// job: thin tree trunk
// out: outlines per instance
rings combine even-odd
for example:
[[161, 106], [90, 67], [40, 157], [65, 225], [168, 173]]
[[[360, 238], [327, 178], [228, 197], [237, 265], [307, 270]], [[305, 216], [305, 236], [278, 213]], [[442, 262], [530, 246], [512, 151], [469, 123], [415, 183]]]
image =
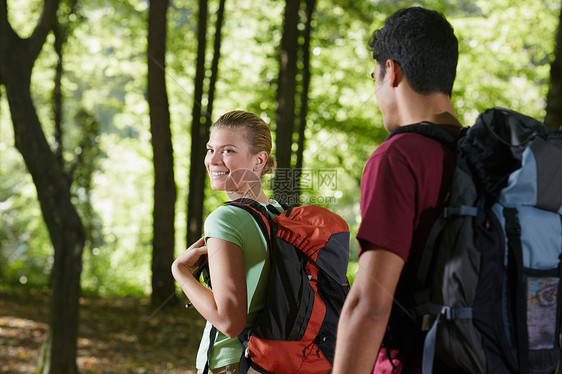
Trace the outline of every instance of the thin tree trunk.
[[82, 108], [76, 114], [74, 118], [78, 128], [82, 131], [82, 137], [78, 145], [82, 152], [77, 153], [71, 162], [66, 164], [66, 168], [72, 182], [71, 192], [83, 189], [84, 193], [84, 198], [78, 199], [75, 206], [79, 213], [85, 227], [86, 243], [85, 249], [91, 249], [103, 245], [102, 225], [92, 205], [91, 194], [92, 196], [92, 178], [98, 164], [98, 161], [101, 155], [101, 151], [98, 145], [99, 124], [93, 115]]
[[292, 204], [296, 203], [293, 195], [295, 185], [291, 168], [292, 138], [294, 130], [297, 65], [298, 41], [298, 14], [301, 0], [286, 0], [281, 48], [280, 67], [277, 90], [276, 131], [276, 156], [278, 167], [275, 177], [273, 188], [276, 199]]
[[212, 124], [212, 117], [214, 97], [218, 75], [218, 67], [221, 54], [220, 52], [222, 36], [222, 28], [224, 21], [225, 0], [220, 0], [219, 7], [217, 14], [214, 41], [214, 47], [213, 58], [211, 66], [211, 74], [209, 86], [205, 120], [206, 128], [207, 130]]
[[30, 95], [30, 77], [36, 59], [54, 22], [59, 0], [46, 0], [38, 23], [31, 36], [26, 39], [20, 39], [12, 29], [8, 21], [6, 0], [0, 0], [0, 84], [5, 85], [14, 129], [15, 145], [21, 154], [35, 184], [42, 212], [54, 249], [54, 263], [52, 273], [52, 285], [53, 293], [50, 326], [38, 372], [44, 373], [77, 373], [76, 359], [81, 265], [81, 259], [84, 242], [84, 227], [71, 201], [68, 179], [47, 142]]
[[193, 106], [192, 111], [191, 144], [191, 148], [188, 201], [187, 212], [187, 231], [186, 240], [188, 246], [198, 240], [202, 234], [204, 190], [206, 175], [204, 164], [204, 158], [207, 134], [207, 129], [202, 123], [202, 106], [203, 86], [205, 75], [205, 59], [208, 5], [207, 0], [199, 0], [198, 35], [198, 46]]
[[306, 0], [306, 21], [304, 33], [304, 40], [302, 48], [303, 55], [302, 86], [300, 100], [299, 119], [298, 142], [297, 159], [296, 166], [297, 176], [295, 179], [296, 187], [295, 196], [300, 197], [301, 192], [303, 162], [305, 145], [305, 140], [306, 120], [308, 112], [308, 95], [311, 75], [310, 70], [310, 43], [312, 27], [312, 19], [314, 12], [316, 0]]
[[[207, 97], [207, 103], [204, 116], [200, 117], [201, 121], [198, 125], [199, 127], [197, 143], [193, 141], [194, 132], [192, 127], [192, 143], [191, 166], [194, 173], [194, 169], [201, 170], [196, 174], [192, 175], [190, 170], [190, 184], [188, 210], [188, 222], [190, 222], [187, 235], [187, 246], [198, 240], [202, 232], [203, 220], [203, 204], [205, 187], [207, 179], [203, 163], [205, 147], [209, 137], [209, 129], [212, 124], [212, 114], [216, 84], [218, 77], [218, 68], [220, 57], [220, 51], [222, 35], [221, 31], [224, 19], [225, 0], [220, 0], [216, 22], [214, 41], [214, 47], [213, 57], [211, 65], [211, 73]], [[202, 99], [204, 89], [201, 85], [198, 97], [199, 109], [198, 117], [203, 112]], [[204, 58], [201, 72], [201, 76], [204, 76], [205, 67]], [[198, 55], [198, 73], [199, 69], [200, 55]], [[198, 82], [198, 78], [196, 76], [196, 85], [203, 82]], [[202, 154], [193, 154], [194, 150]], [[198, 39], [202, 44], [202, 37]]]
[[556, 41], [555, 58], [551, 65], [550, 89], [547, 98], [547, 111], [544, 123], [547, 126], [553, 129], [557, 130], [562, 128], [562, 12], [560, 13], [558, 30], [556, 36]]
[[55, 139], [55, 148], [54, 150], [55, 156], [60, 165], [64, 168], [63, 151], [63, 141], [62, 118], [62, 86], [63, 64], [63, 57], [64, 33], [63, 26], [61, 26], [55, 16], [55, 23], [53, 28], [54, 40], [54, 47], [57, 57], [57, 63], [55, 69], [55, 74], [53, 96], [54, 135]]
[[[68, 37], [69, 27], [71, 21], [67, 19], [67, 20], [61, 23], [57, 16], [55, 18], [55, 22], [53, 26], [54, 42], [54, 49], [57, 56], [57, 63], [55, 68], [55, 72], [53, 96], [53, 108], [54, 128], [55, 146], [54, 153], [61, 167], [65, 168], [64, 157], [63, 159], [64, 149], [63, 141], [64, 133], [62, 126], [63, 120], [63, 98], [62, 87], [63, 65], [63, 49]], [[68, 2], [69, 9], [68, 16], [75, 13], [75, 9], [77, 4], [77, 0], [72, 0]]]
[[150, 126], [152, 138], [154, 174], [153, 246], [152, 269], [152, 304], [157, 307], [170, 298], [175, 302], [179, 301], [175, 296], [175, 283], [170, 271], [174, 256], [175, 232], [174, 226], [175, 214], [176, 190], [173, 162], [173, 151], [170, 126], [170, 117], [165, 75], [166, 31], [168, 0], [152, 0], [149, 7], [148, 30], [148, 100], [150, 111]]

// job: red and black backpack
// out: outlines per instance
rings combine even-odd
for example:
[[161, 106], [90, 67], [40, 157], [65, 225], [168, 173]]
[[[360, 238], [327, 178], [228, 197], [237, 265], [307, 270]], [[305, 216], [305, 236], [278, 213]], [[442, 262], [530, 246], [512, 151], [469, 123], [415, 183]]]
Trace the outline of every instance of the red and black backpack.
[[[264, 310], [259, 315], [250, 331], [239, 336], [245, 350], [240, 362], [240, 373], [245, 374], [250, 365], [261, 372], [280, 374], [299, 373], [306, 374], [331, 372], [335, 347], [337, 325], [342, 306], [349, 291], [347, 272], [350, 233], [347, 223], [338, 215], [324, 208], [311, 205], [288, 208], [273, 219], [264, 206], [251, 199], [239, 199], [225, 204], [242, 208], [251, 214], [257, 222], [265, 238], [269, 240], [269, 250], [271, 265]], [[269, 205], [267, 209], [279, 212], [274, 206]]]

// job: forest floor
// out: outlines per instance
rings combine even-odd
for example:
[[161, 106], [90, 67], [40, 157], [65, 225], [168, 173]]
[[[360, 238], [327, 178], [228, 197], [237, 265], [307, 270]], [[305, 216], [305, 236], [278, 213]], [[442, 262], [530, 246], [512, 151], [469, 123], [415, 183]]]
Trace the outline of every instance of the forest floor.
[[[186, 310], [181, 304], [160, 309], [152, 307], [149, 300], [130, 297], [106, 298], [87, 296], [80, 299], [80, 315], [77, 362], [80, 373], [162, 373], [195, 374], [194, 366], [197, 349], [204, 325], [202, 317], [193, 309]], [[0, 291], [0, 374], [35, 373], [41, 346], [48, 328], [48, 322], [51, 300], [50, 295], [36, 291]]]

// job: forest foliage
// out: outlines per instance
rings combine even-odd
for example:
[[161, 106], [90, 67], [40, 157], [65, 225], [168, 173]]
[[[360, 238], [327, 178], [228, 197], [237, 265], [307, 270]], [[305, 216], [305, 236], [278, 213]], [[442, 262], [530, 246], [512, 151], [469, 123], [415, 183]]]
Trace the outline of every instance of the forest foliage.
[[[83, 258], [82, 289], [101, 294], [147, 295], [150, 291], [150, 262], [152, 251], [153, 168], [146, 85], [147, 0], [92, 0], [78, 2], [72, 11], [64, 0], [58, 12], [59, 21], [69, 25], [64, 57], [63, 88], [63, 156], [68, 165], [76, 164], [73, 200], [89, 233]], [[313, 178], [304, 187], [303, 201], [326, 206], [344, 217], [355, 234], [360, 220], [359, 188], [364, 162], [386, 135], [374, 97], [373, 84], [370, 75], [374, 65], [366, 45], [372, 31], [396, 8], [413, 5], [413, 1], [387, 0], [318, 0], [312, 23], [311, 76], [303, 169]], [[454, 107], [463, 124], [470, 125], [482, 109], [505, 106], [543, 120], [560, 9], [560, 0], [517, 2], [510, 0], [427, 0], [414, 3], [441, 11], [451, 20], [460, 44], [460, 58], [453, 96]], [[220, 62], [213, 117], [234, 109], [245, 109], [261, 115], [275, 131], [275, 99], [284, 3], [272, 0], [228, 0], [226, 4]], [[35, 187], [15, 146], [5, 90], [0, 86], [0, 283], [47, 287], [53, 262], [53, 248], [39, 208]], [[185, 248], [186, 214], [189, 175], [191, 114], [197, 45], [197, 0], [172, 0], [168, 11], [167, 78], [178, 199], [176, 203], [176, 253]], [[32, 72], [32, 96], [50, 147], [57, 148], [53, 122], [53, 91], [57, 58], [51, 33]], [[28, 36], [40, 13], [42, 0], [7, 0], [11, 24], [21, 37]], [[207, 189], [204, 205], [206, 214], [226, 200], [226, 194]], [[211, 29], [219, 1], [209, 1]], [[357, 258], [357, 244], [352, 238], [353, 260]], [[212, 45], [208, 45], [208, 61], [212, 56]], [[91, 141], [86, 148], [84, 144], [86, 134]]]

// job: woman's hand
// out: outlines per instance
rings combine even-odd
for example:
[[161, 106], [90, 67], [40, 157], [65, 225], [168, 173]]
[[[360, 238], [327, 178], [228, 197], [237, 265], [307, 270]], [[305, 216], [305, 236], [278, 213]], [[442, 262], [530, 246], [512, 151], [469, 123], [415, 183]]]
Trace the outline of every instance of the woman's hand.
[[202, 261], [204, 257], [207, 253], [207, 247], [205, 244], [204, 238], [202, 237], [197, 241], [193, 244], [185, 251], [179, 256], [176, 259], [172, 265], [172, 272], [175, 277], [178, 272], [185, 275], [191, 275], [197, 268]]
[[[172, 273], [187, 297], [202, 316], [220, 331], [230, 337], [236, 337], [241, 333], [247, 322], [247, 291], [243, 252], [239, 245], [224, 240], [210, 237], [206, 246], [203, 238], [197, 241], [176, 259], [172, 265]], [[192, 274], [202, 260], [204, 255], [208, 254], [207, 245], [209, 249], [209, 270], [213, 285], [213, 291], [200, 283]]]

